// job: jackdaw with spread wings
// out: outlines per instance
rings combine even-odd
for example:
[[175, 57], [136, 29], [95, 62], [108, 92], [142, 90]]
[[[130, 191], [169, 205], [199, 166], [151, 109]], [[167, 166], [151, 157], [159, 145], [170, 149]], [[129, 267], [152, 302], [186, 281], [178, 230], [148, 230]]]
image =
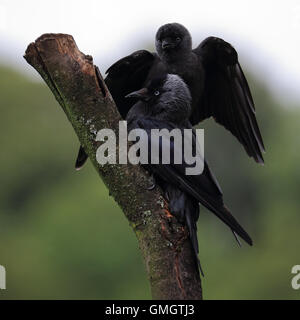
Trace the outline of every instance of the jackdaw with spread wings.
[[[178, 74], [186, 83], [191, 91], [192, 99], [192, 110], [190, 118], [191, 125], [195, 125], [207, 118], [212, 117], [233, 134], [244, 147], [248, 155], [260, 164], [264, 162], [263, 158], [264, 146], [261, 134], [256, 120], [254, 102], [246, 79], [238, 60], [238, 55], [235, 49], [228, 43], [218, 37], [208, 37], [196, 48], [192, 50], [192, 37], [185, 27], [177, 23], [171, 23], [161, 26], [157, 32], [155, 40], [157, 54], [144, 50], [137, 51], [113, 64], [107, 71], [106, 83], [115, 101], [121, 115], [124, 119], [133, 103], [125, 99], [125, 95], [140, 88], [160, 70], [164, 70], [169, 73]], [[80, 169], [87, 157], [83, 148], [80, 148], [75, 168]]]

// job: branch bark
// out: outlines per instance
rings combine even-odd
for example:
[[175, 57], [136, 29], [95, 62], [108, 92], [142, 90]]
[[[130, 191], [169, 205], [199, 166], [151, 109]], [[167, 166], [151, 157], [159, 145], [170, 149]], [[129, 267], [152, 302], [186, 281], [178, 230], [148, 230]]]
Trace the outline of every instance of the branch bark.
[[118, 138], [118, 125], [121, 117], [97, 67], [93, 63], [93, 58], [80, 52], [72, 36], [64, 34], [45, 34], [29, 45], [23, 58], [36, 69], [49, 87], [71, 123], [80, 141], [97, 171], [112, 195], [122, 209], [137, 237], [140, 249], [143, 255], [151, 287], [152, 297], [156, 299], [202, 299], [201, 281], [195, 267], [192, 250], [187, 231], [174, 217], [170, 217], [165, 213], [163, 196], [158, 187], [151, 191], [146, 190], [150, 183], [148, 174], [140, 166], [126, 165], [100, 165], [96, 160], [96, 151], [99, 145], [95, 140], [96, 133], [103, 128], [112, 128]]

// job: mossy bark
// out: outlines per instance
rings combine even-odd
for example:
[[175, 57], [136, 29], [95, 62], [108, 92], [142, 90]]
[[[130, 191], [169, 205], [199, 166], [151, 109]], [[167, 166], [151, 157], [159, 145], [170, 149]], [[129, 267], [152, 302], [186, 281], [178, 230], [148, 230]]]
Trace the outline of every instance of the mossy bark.
[[202, 294], [200, 277], [195, 267], [192, 250], [187, 231], [175, 218], [166, 214], [164, 199], [158, 187], [151, 191], [146, 190], [150, 183], [148, 174], [139, 166], [114, 164], [100, 165], [96, 160], [96, 151], [99, 145], [95, 140], [96, 135], [99, 130], [105, 128], [113, 129], [118, 137], [118, 125], [121, 117], [97, 67], [93, 63], [93, 58], [80, 52], [72, 36], [64, 34], [44, 34], [28, 46], [24, 57], [40, 74], [51, 90], [67, 116], [84, 148], [97, 171], [112, 195], [123, 211], [130, 223], [137, 237], [144, 260], [154, 299], [202, 299]]

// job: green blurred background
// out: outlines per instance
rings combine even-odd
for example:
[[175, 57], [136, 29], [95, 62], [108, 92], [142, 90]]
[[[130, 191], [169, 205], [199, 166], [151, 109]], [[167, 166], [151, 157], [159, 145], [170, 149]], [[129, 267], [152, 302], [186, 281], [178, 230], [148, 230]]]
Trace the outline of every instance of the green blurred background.
[[[0, 299], [150, 299], [150, 289], [136, 239], [126, 219], [89, 163], [79, 173], [73, 169], [78, 145], [78, 141], [63, 112], [45, 84], [37, 82], [3, 64], [0, 68], [0, 98], [1, 115], [0, 122], [1, 155], [0, 172], [1, 179], [0, 224], [0, 263], [7, 269], [7, 290], [0, 290]], [[207, 158], [223, 189], [226, 204], [254, 238], [254, 247], [238, 247], [230, 231], [211, 214], [202, 208], [198, 226], [199, 230], [200, 256], [205, 273], [203, 284], [204, 299], [299, 299], [300, 292], [291, 288], [291, 267], [300, 263], [299, 252], [299, 195], [300, 173], [298, 166], [300, 161], [298, 132], [300, 115], [300, 108], [279, 105], [261, 82], [248, 74], [257, 108], [257, 115], [267, 151], [265, 155], [265, 166], [260, 166], [247, 157], [243, 149], [230, 134], [211, 120], [205, 122], [205, 150]]]

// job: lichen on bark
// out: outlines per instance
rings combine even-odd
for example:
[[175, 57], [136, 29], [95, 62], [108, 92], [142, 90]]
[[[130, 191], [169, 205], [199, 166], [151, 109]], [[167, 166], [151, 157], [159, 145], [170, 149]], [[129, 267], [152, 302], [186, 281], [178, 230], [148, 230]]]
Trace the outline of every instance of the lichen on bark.
[[140, 249], [143, 256], [151, 289], [153, 299], [202, 299], [201, 283], [198, 271], [195, 267], [193, 253], [186, 228], [179, 224], [173, 216], [166, 215], [163, 196], [159, 188], [152, 190], [147, 190], [149, 183], [149, 176], [142, 167], [129, 164], [101, 165], [96, 161], [96, 151], [99, 145], [95, 138], [97, 132], [102, 129], [109, 128], [115, 131], [118, 137], [118, 124], [121, 117], [98, 69], [94, 66], [92, 57], [80, 52], [72, 36], [63, 34], [44, 34], [28, 46], [24, 58], [37, 70], [49, 87], [68, 118], [96, 170], [109, 190], [110, 193], [122, 209], [137, 237]]

